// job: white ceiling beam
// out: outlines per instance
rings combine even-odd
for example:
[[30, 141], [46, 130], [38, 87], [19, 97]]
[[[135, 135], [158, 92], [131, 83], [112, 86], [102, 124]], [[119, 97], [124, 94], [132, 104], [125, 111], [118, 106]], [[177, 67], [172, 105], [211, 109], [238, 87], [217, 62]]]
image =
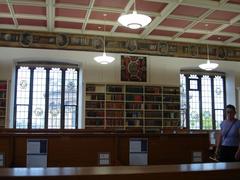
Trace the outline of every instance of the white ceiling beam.
[[45, 7], [46, 6], [44, 1], [40, 1], [30, 0], [9, 0], [13, 3], [11, 4], [18, 5], [33, 6]]
[[[185, 42], [197, 44], [203, 44], [216, 45], [225, 46], [225, 42], [219, 41], [200, 41], [196, 39], [184, 38], [177, 38], [173, 41], [176, 42], [181, 42], [179, 43]], [[150, 40], [168, 41], [171, 41], [171, 38], [162, 36], [149, 35], [148, 38]], [[240, 47], [239, 44], [235, 43], [229, 43], [228, 46]]]
[[[39, 15], [25, 14], [15, 14], [16, 19], [17, 18], [26, 19], [43, 20], [47, 20], [47, 17], [44, 15]], [[12, 17], [11, 14], [7, 13], [0, 13], [0, 17], [5, 18], [10, 18]]]
[[[84, 23], [85, 19], [81, 18], [76, 18], [66, 17], [58, 16], [54, 18], [56, 19], [54, 20], [59, 21], [71, 22], [80, 23]], [[88, 23], [95, 24], [103, 24], [105, 22], [106, 25], [110, 25], [114, 26], [116, 22], [112, 21], [107, 21], [106, 19], [106, 21], [94, 19], [90, 19], [89, 18]]]
[[[136, 34], [128, 33], [122, 33], [118, 32], [114, 33], [114, 35], [110, 34], [112, 33], [99, 31], [89, 30], [85, 30], [84, 35], [97, 35], [102, 36], [104, 35], [109, 37], [113, 37], [130, 38], [136, 38], [136, 39], [140, 38], [140, 36]], [[82, 36], [82, 32], [76, 29], [71, 29], [61, 28], [57, 28], [56, 27], [55, 32], [67, 33], [74, 34], [81, 34]]]
[[11, 17], [14, 23], [16, 29], [17, 29], [19, 25], [18, 24], [17, 17], [16, 19], [15, 14], [13, 6], [11, 0], [6, 0], [7, 4], [8, 7], [11, 15]]
[[[184, 30], [184, 28], [179, 28], [164, 26], [159, 26], [155, 29], [160, 30], [166, 31], [181, 32], [193, 33], [200, 34], [208, 34], [209, 32], [210, 31], [204, 30], [192, 29]], [[224, 36], [234, 36], [239, 34], [227, 32], [218, 32], [214, 34], [217, 34], [215, 35]]]
[[179, 37], [183, 34], [189, 29], [190, 29], [197, 24], [203, 20], [213, 12], [215, 11], [213, 10], [209, 10], [207, 11], [201, 15], [198, 19], [194, 21], [184, 28], [184, 32], [180, 32], [173, 36], [173, 39], [175, 39]]
[[[194, 21], [198, 21], [199, 19], [200, 18], [196, 17], [182, 16], [178, 15], [169, 15], [168, 18], [179, 20]], [[204, 19], [200, 22], [207, 23], [222, 24], [229, 24], [229, 21], [219, 20]]]
[[224, 11], [233, 12], [239, 13], [240, 9], [240, 5], [227, 3], [225, 1], [225, 5], [223, 2], [220, 3], [216, 1], [206, 0], [200, 0], [202, 1], [194, 0], [183, 0], [181, 4], [184, 5], [193, 6], [203, 8], [215, 10], [220, 10]]
[[93, 5], [94, 7], [95, 0], [91, 0], [88, 7], [87, 13], [86, 13], [84, 22], [82, 26], [82, 32], [84, 33], [85, 30], [90, 16], [92, 11]]
[[18, 29], [20, 30], [33, 31], [42, 31], [46, 32], [49, 30], [45, 27], [41, 26], [31, 26], [23, 25], [19, 25]]
[[55, 0], [46, 0], [46, 7], [47, 23], [47, 28], [49, 32], [53, 32], [54, 31], [55, 23]]
[[169, 15], [170, 15], [181, 2], [181, 0], [180, 0], [176, 3], [177, 2], [173, 3], [169, 3], [161, 12], [158, 17], [155, 18], [147, 27], [141, 34], [141, 38], [146, 38], [160, 23]]
[[227, 45], [234, 42], [235, 40], [240, 39], [240, 35], [237, 35], [223, 42], [226, 43]]
[[[93, 11], [95, 11], [109, 13], [113, 13], [124, 14], [129, 12], [131, 7], [133, 4], [134, 0], [129, 0], [129, 1], [125, 8], [123, 9], [116, 8], [104, 7], [100, 7], [98, 6], [94, 7], [93, 5], [92, 10]], [[89, 8], [89, 6], [80, 5], [63, 3], [58, 3], [57, 5], [56, 3], [56, 8], [60, 8], [71, 9], [87, 11]], [[146, 11], [137, 11], [140, 12], [143, 14], [145, 14], [151, 16], [158, 16], [158, 13]]]
[[220, 0], [219, 3], [220, 4], [225, 4], [230, 0]]
[[214, 30], [210, 32], [206, 35], [201, 38], [201, 40], [203, 40], [207, 39], [211, 36], [215, 34], [217, 34], [224, 29], [233, 24], [239, 21], [240, 19], [240, 15], [237, 16], [230, 20], [229, 24], [224, 24], [220, 26]]
[[[229, 0], [221, 0], [220, 2], [209, 0], [183, 0], [181, 3], [181, 5], [194, 6], [202, 8], [217, 10], [227, 11], [234, 12], [238, 13], [240, 10], [240, 5], [228, 3]], [[147, 1], [163, 3], [176, 3], [179, 1], [177, 0], [145, 0]]]

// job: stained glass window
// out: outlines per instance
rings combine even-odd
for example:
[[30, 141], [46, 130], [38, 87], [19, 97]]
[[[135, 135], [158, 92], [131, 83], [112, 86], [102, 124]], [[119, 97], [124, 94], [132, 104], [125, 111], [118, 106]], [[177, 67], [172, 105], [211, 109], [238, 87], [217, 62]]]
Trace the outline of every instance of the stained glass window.
[[18, 74], [17, 76], [18, 78], [16, 90], [17, 94], [16, 95], [16, 128], [27, 128], [28, 126], [28, 121], [29, 103], [30, 84], [30, 69], [27, 67], [20, 67], [18, 70]]
[[32, 65], [28, 63], [30, 65], [18, 65], [16, 72], [17, 76], [16, 83], [15, 118], [15, 127], [21, 129], [73, 129], [77, 128], [78, 122], [78, 103], [79, 75], [79, 68], [71, 67], [67, 68], [65, 64], [62, 69], [60, 65], [51, 67], [48, 63], [46, 66], [42, 65]]
[[65, 73], [65, 96], [64, 100], [65, 114], [65, 128], [67, 129], [71, 129], [76, 126], [74, 119], [75, 119], [77, 107], [77, 86], [76, 82], [77, 78], [77, 71], [74, 69], [68, 69]]
[[33, 75], [34, 78], [33, 83], [33, 92], [32, 111], [32, 127], [33, 129], [38, 128], [42, 129], [44, 128], [45, 118], [45, 100], [46, 82], [46, 70], [43, 68], [36, 68], [35, 70], [34, 68]]
[[224, 119], [223, 115], [225, 103], [225, 98], [224, 94], [225, 88], [225, 76], [221, 73], [220, 75], [216, 74], [208, 73], [210, 74], [199, 72], [201, 73], [195, 72], [197, 73], [188, 72], [184, 72], [180, 74], [181, 98], [181, 121], [186, 123], [182, 123], [184, 127], [188, 127], [189, 129], [204, 130], [220, 129], [220, 124]]

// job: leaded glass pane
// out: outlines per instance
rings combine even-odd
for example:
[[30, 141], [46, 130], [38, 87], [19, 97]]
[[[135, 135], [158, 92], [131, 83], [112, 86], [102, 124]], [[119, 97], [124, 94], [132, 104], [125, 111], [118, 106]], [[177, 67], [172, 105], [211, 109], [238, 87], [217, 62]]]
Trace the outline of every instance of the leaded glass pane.
[[211, 80], [209, 76], [204, 76], [201, 78], [202, 92], [201, 90], [202, 96], [202, 127], [204, 130], [211, 129], [212, 129], [212, 101], [211, 84]]
[[76, 107], [74, 106], [65, 106], [65, 129], [74, 129], [76, 126]]
[[28, 119], [29, 101], [30, 83], [30, 69], [27, 67], [21, 67], [17, 70], [18, 80], [17, 78], [16, 96], [16, 128], [28, 128]]
[[51, 129], [57, 129], [61, 127], [60, 124], [61, 126], [61, 96], [62, 90], [61, 92], [62, 82], [62, 70], [61, 72], [60, 68], [53, 68], [50, 70], [49, 77], [49, 103], [48, 122], [48, 128]]
[[186, 113], [187, 103], [186, 99], [187, 101], [186, 96], [186, 78], [184, 74], [181, 74], [180, 77], [180, 91], [181, 97], [180, 101], [181, 109], [181, 125], [182, 127], [186, 127]]
[[220, 125], [223, 120], [223, 116], [224, 112], [223, 114], [224, 110], [215, 110], [215, 117], [216, 125], [216, 129], [220, 129]]
[[76, 70], [74, 69], [67, 69], [65, 73], [65, 94], [64, 98], [65, 114], [65, 128], [75, 128], [76, 124], [76, 117], [77, 99], [77, 78], [78, 74]]
[[189, 111], [190, 115], [189, 113], [190, 123], [190, 129], [198, 129], [200, 128], [200, 124], [199, 107], [199, 92], [197, 91], [189, 91]]
[[19, 104], [29, 104], [29, 98], [30, 82], [30, 69], [27, 67], [20, 67], [18, 70], [17, 75], [18, 73], [17, 87], [16, 96], [17, 100], [16, 103]]
[[28, 106], [22, 105], [17, 105], [16, 110], [16, 128], [23, 129], [27, 129], [28, 127]]
[[33, 129], [37, 128], [40, 129], [44, 128], [45, 124], [45, 101], [46, 83], [46, 70], [43, 68], [37, 68], [34, 70], [33, 81], [33, 90], [32, 115], [32, 127]]
[[214, 79], [214, 95], [215, 105], [215, 109], [224, 109], [224, 100], [223, 85], [223, 78], [220, 76], [215, 76]]
[[190, 89], [193, 90], [197, 90], [198, 88], [198, 81], [196, 80], [190, 80]]
[[67, 105], [77, 105], [77, 71], [74, 69], [67, 69], [67, 71], [65, 73], [65, 93], [64, 104]]

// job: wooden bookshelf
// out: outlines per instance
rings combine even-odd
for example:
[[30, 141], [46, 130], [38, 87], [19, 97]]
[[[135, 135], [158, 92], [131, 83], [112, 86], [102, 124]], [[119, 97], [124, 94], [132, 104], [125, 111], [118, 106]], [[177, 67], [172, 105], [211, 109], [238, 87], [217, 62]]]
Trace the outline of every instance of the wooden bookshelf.
[[120, 85], [106, 85], [106, 128], [124, 128], [124, 111], [125, 107], [124, 100], [125, 102], [124, 91], [125, 91], [124, 86]]
[[180, 91], [179, 87], [163, 87], [163, 126], [166, 127], [179, 127], [180, 125]]
[[145, 124], [145, 128], [148, 129], [154, 128], [158, 127], [158, 128], [163, 126], [162, 117], [163, 117], [162, 106], [162, 87], [160, 86], [145, 86]]
[[144, 130], [159, 129], [166, 127], [180, 127], [180, 98], [179, 87], [174, 87], [139, 85], [108, 84], [93, 84], [86, 84], [85, 109], [85, 120], [86, 128], [123, 129], [140, 128]]
[[92, 127], [97, 128], [95, 127], [104, 128], [105, 126], [105, 85], [99, 84], [87, 84], [86, 87], [85, 106], [85, 125], [88, 129], [88, 127]]
[[0, 127], [3, 128], [5, 127], [5, 123], [7, 119], [7, 111], [8, 95], [8, 82], [5, 80], [0, 80]]

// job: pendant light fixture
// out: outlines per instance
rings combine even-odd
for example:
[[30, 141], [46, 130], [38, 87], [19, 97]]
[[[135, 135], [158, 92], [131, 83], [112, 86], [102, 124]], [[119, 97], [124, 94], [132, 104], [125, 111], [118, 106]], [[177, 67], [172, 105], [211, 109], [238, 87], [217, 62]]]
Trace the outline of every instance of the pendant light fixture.
[[122, 15], [118, 18], [118, 22], [124, 26], [129, 28], [132, 29], [137, 29], [142, 28], [148, 25], [152, 20], [149, 16], [142, 14], [138, 14], [136, 10], [136, 4], [135, 0], [134, 1], [134, 9], [132, 13], [130, 14]]
[[[204, 69], [202, 70], [210, 71], [218, 67], [218, 64], [216, 63], [211, 63], [209, 57], [209, 47], [207, 43], [207, 63], [201, 64], [200, 63], [199, 68]], [[208, 25], [209, 24], [205, 24], [206, 30], [208, 26]]]
[[[115, 58], [111, 56], [107, 56], [105, 48], [105, 34], [104, 34], [103, 39], [103, 55], [101, 56], [94, 57], [94, 60], [99, 63], [102, 64], [107, 64], [112, 63], [115, 59]], [[104, 14], [104, 33], [105, 33], [105, 18], [107, 15], [108, 14]]]

